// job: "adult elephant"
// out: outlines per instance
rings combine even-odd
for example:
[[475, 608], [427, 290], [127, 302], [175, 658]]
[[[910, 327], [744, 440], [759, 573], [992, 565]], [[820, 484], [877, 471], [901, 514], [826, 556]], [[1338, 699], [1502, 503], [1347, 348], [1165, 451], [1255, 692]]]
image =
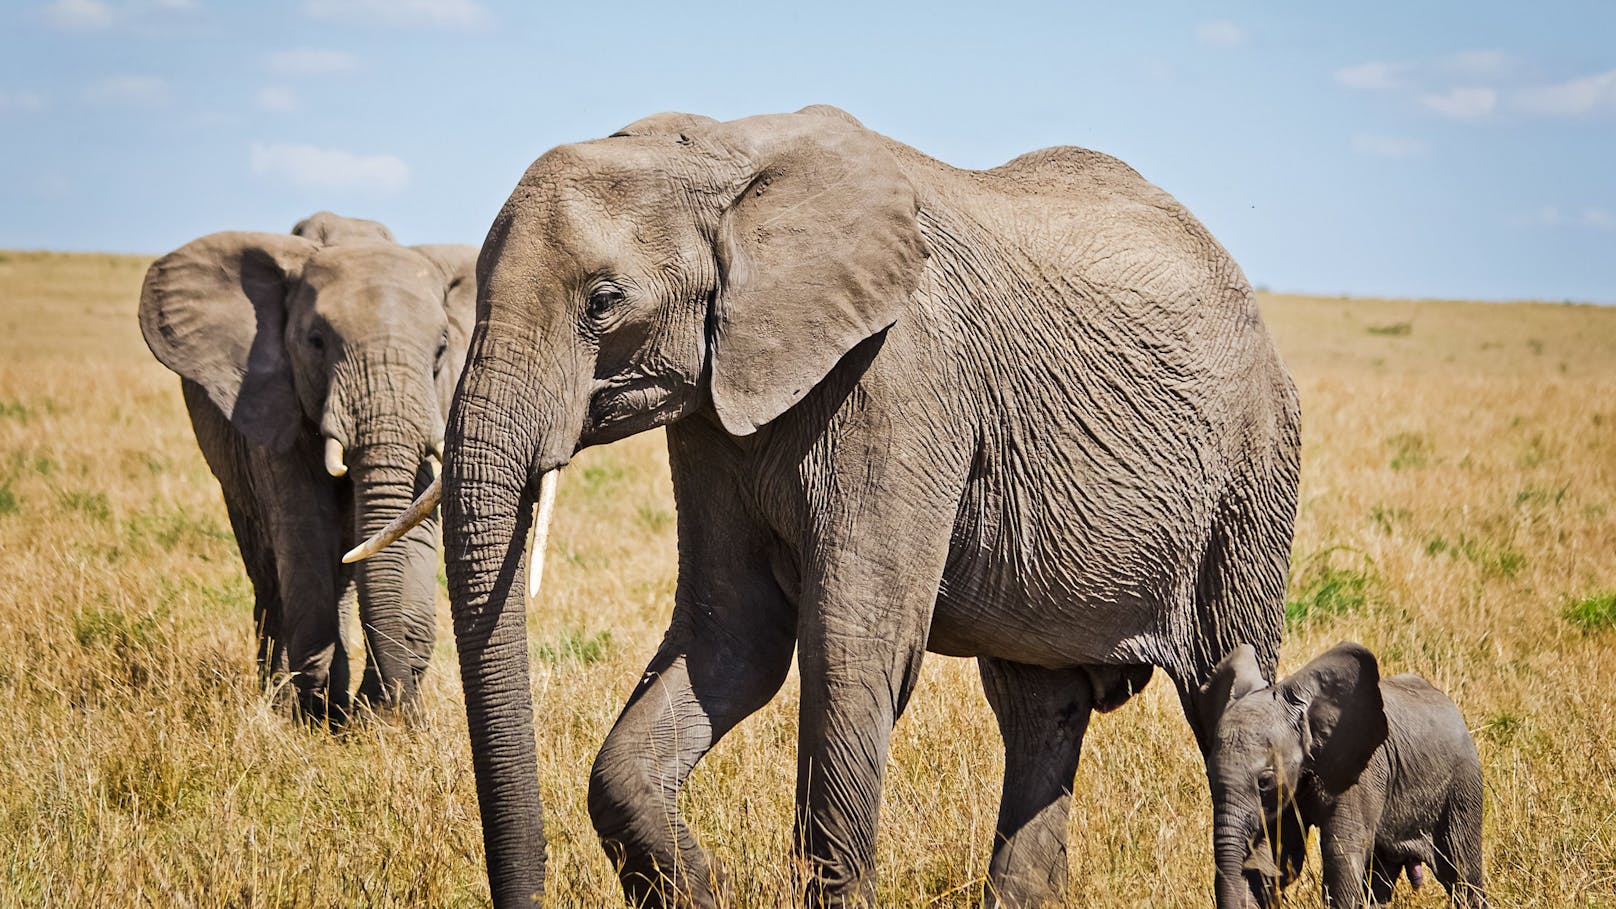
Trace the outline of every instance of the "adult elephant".
[[342, 720], [350, 707], [348, 660], [340, 628], [346, 605], [358, 598], [367, 665], [358, 693], [375, 706], [410, 706], [432, 650], [435, 632], [436, 540], [431, 522], [412, 532], [405, 543], [356, 570], [339, 562], [342, 551], [381, 526], [433, 480], [428, 455], [441, 452], [444, 422], [474, 320], [476, 249], [467, 245], [401, 246], [377, 223], [321, 212], [297, 224], [292, 235], [231, 231], [204, 236], [159, 259], [147, 273], [139, 308], [144, 338], [159, 361], [179, 375], [197, 441], [221, 488], [243, 560], [254, 587], [259, 666], [267, 682], [289, 672], [303, 713], [315, 720]]
[[1060, 896], [1070, 789], [1091, 708], [1116, 706], [1159, 666], [1173, 680], [1195, 725], [1194, 694], [1229, 647], [1248, 641], [1272, 675], [1298, 484], [1299, 413], [1294, 388], [1263, 325], [1249, 284], [1225, 251], [1180, 204], [1112, 157], [1073, 147], [1043, 149], [987, 171], [958, 170], [872, 132], [831, 107], [723, 122], [682, 114], [655, 115], [603, 140], [556, 148], [534, 162], [494, 222], [481, 255], [479, 321], [449, 425], [444, 478], [446, 556], [491, 882], [500, 905], [528, 901], [543, 885], [544, 849], [531, 720], [520, 542], [537, 486], [582, 448], [666, 425], [678, 513], [679, 576], [671, 626], [594, 763], [588, 806], [632, 902], [711, 904], [723, 881], [679, 814], [676, 795], [694, 765], [722, 735], [775, 694], [796, 648], [801, 681], [796, 840], [811, 867], [810, 899], [834, 905], [872, 901], [876, 821], [891, 729], [911, 693], [924, 650], [976, 658], [1004, 739], [1006, 768], [987, 898], [1027, 906]]

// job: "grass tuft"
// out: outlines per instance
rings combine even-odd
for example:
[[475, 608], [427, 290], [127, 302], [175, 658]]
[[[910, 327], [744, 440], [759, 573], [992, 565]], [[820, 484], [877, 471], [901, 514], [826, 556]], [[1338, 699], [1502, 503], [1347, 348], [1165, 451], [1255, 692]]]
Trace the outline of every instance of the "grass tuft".
[[1333, 547], [1315, 554], [1302, 562], [1294, 572], [1290, 583], [1291, 593], [1285, 602], [1286, 625], [1294, 626], [1319, 620], [1359, 614], [1371, 605], [1376, 584], [1373, 566], [1366, 557], [1356, 553], [1359, 564], [1342, 566], [1331, 563], [1332, 557], [1353, 554], [1341, 547]]
[[1413, 432], [1400, 432], [1388, 438], [1386, 443], [1393, 451], [1389, 466], [1394, 470], [1427, 467], [1431, 460], [1432, 446], [1428, 438], [1422, 434]]
[[599, 662], [606, 658], [611, 649], [612, 635], [610, 631], [604, 630], [591, 634], [575, 629], [570, 629], [554, 640], [541, 643], [536, 649], [537, 658], [555, 668], [568, 663], [587, 665]]
[[1369, 326], [1366, 330], [1370, 335], [1387, 336], [1407, 336], [1413, 334], [1413, 322], [1403, 321], [1387, 324]]
[[1561, 610], [1562, 617], [1572, 624], [1585, 631], [1592, 631], [1616, 628], [1616, 591], [1598, 593], [1569, 600]]

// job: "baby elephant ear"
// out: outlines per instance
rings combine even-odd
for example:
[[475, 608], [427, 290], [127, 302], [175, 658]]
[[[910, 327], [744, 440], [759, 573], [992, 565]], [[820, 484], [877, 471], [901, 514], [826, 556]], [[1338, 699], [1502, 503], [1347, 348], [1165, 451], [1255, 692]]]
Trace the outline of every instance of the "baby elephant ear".
[[1288, 702], [1302, 707], [1308, 768], [1328, 792], [1339, 793], [1352, 786], [1389, 733], [1376, 658], [1362, 644], [1343, 642], [1316, 658], [1280, 684], [1280, 693]]
[[1210, 734], [1215, 731], [1227, 707], [1244, 696], [1267, 687], [1253, 645], [1241, 644], [1223, 658], [1199, 690], [1196, 702], [1203, 730], [1211, 741]]
[[299, 269], [318, 246], [303, 238], [269, 233], [225, 232], [204, 236], [157, 260], [147, 271], [138, 314], [143, 335], [154, 356], [171, 370], [204, 389], [211, 400], [249, 442], [281, 450], [292, 444], [301, 428], [302, 413], [293, 384], [284, 339], [286, 297]]
[[808, 115], [757, 117], [725, 125], [753, 163], [749, 180], [723, 217], [716, 246], [722, 278], [714, 309], [710, 343], [712, 401], [726, 431], [746, 436], [796, 404], [856, 345], [892, 325], [918, 286], [927, 253], [917, 220], [918, 206], [915, 190], [882, 140], [870, 132], [830, 118]]

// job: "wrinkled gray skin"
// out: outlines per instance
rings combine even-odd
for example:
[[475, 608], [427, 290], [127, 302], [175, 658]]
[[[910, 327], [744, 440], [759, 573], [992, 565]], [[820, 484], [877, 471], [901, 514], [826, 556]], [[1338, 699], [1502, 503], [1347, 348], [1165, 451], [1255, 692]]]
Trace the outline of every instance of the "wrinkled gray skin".
[[[297, 224], [293, 235], [229, 232], [207, 235], [158, 260], [147, 273], [139, 315], [146, 341], [161, 363], [178, 373], [199, 444], [222, 489], [233, 529], [254, 590], [260, 668], [267, 682], [290, 671], [301, 709], [314, 720], [343, 719], [350, 702], [346, 649], [339, 632], [341, 614], [357, 597], [368, 660], [359, 694], [377, 707], [410, 705], [434, 644], [435, 521], [417, 528], [398, 546], [354, 568], [339, 564], [344, 550], [382, 525], [431, 480], [428, 447], [439, 440], [474, 318], [476, 248], [468, 246], [400, 246], [383, 225], [321, 212]], [[325, 438], [336, 439], [345, 448], [347, 476], [332, 477], [323, 463]]]
[[976, 657], [1005, 741], [1007, 767], [987, 899], [1026, 906], [1058, 898], [1066, 880], [1065, 823], [1080, 745], [1092, 708], [1120, 704], [1158, 667], [1191, 694], [1235, 643], [1255, 640], [1270, 667], [1281, 634], [1281, 597], [1295, 509], [1299, 419], [1296, 397], [1239, 268], [1183, 207], [1112, 157], [1073, 147], [1040, 150], [988, 171], [960, 171], [867, 130], [841, 111], [819, 107], [725, 123], [687, 114], [657, 114], [606, 139], [556, 148], [534, 162], [491, 227], [479, 264], [479, 324], [449, 422], [444, 491], [446, 555], [492, 888], [499, 905], [523, 904], [543, 888], [544, 846], [530, 702], [522, 552], [538, 478], [587, 447], [666, 425], [678, 515], [679, 575], [671, 626], [593, 766], [588, 808], [631, 902], [712, 904], [723, 878], [680, 815], [676, 796], [692, 768], [720, 737], [776, 694], [796, 650], [801, 679], [796, 840], [810, 867], [809, 900], [835, 906], [873, 900], [876, 822], [891, 730], [911, 692], [925, 651]]
[[1207, 761], [1214, 802], [1218, 900], [1220, 909], [1278, 905], [1278, 892], [1295, 879], [1305, 862], [1307, 830], [1320, 828], [1325, 902], [1336, 907], [1386, 904], [1404, 872], [1416, 888], [1432, 868], [1456, 906], [1485, 907], [1481, 854], [1482, 783], [1478, 754], [1459, 710], [1440, 692], [1419, 676], [1403, 675], [1381, 680], [1374, 656], [1360, 644], [1341, 643], [1274, 686], [1267, 686], [1253, 647], [1238, 647], [1220, 663], [1200, 695], [1204, 726], [1211, 732]]

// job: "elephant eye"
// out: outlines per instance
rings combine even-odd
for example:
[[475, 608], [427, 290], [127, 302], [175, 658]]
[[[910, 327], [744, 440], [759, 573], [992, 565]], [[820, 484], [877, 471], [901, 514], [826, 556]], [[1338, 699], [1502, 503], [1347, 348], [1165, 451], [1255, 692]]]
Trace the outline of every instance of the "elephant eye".
[[308, 342], [312, 348], [318, 351], [323, 351], [325, 347], [325, 343], [323, 337], [317, 332], [311, 332], [308, 338]]
[[1266, 793], [1272, 793], [1277, 787], [1277, 775], [1273, 769], [1267, 769], [1260, 773], [1258, 777], [1258, 787], [1261, 792]]
[[590, 318], [597, 320], [602, 318], [625, 299], [624, 292], [615, 285], [603, 284], [592, 290], [587, 302], [587, 313]]

